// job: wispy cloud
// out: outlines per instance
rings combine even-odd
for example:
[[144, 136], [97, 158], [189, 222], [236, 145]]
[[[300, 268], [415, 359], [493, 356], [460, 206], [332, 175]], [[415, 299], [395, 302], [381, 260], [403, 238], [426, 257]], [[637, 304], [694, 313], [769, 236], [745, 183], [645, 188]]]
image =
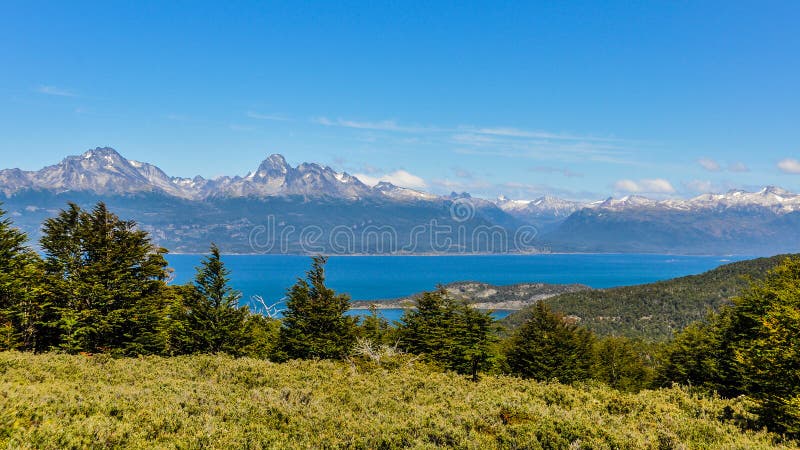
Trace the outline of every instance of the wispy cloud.
[[323, 116], [313, 118], [312, 122], [321, 125], [342, 127], [355, 129], [409, 133], [444, 133], [453, 134], [452, 139], [476, 142], [495, 142], [497, 138], [535, 139], [539, 140], [558, 141], [614, 142], [623, 142], [617, 138], [601, 137], [550, 132], [525, 130], [517, 128], [500, 126], [494, 127], [484, 127], [469, 125], [461, 125], [453, 127], [444, 127], [433, 125], [401, 124], [394, 120], [366, 121], [361, 121], [341, 118], [333, 119]]
[[674, 193], [675, 189], [670, 182], [664, 179], [659, 178], [657, 179], [649, 179], [633, 180], [627, 179], [619, 180], [614, 183], [614, 189], [619, 192], [634, 193], [665, 194]]
[[721, 170], [721, 165], [715, 160], [708, 158], [702, 158], [697, 161], [700, 166], [704, 169], [708, 171], [717, 172]]
[[[398, 144], [419, 146], [424, 145], [445, 148], [454, 153], [483, 156], [503, 157], [513, 159], [525, 158], [537, 160], [548, 160], [571, 163], [588, 161], [618, 165], [645, 166], [649, 164], [639, 161], [636, 157], [646, 146], [654, 144], [611, 137], [519, 129], [515, 127], [462, 125], [445, 127], [429, 124], [404, 124], [394, 120], [365, 121], [340, 118], [334, 119], [324, 116], [320, 116], [310, 119], [312, 123], [323, 126], [345, 128], [361, 132], [355, 138], [373, 143], [386, 140]], [[563, 172], [565, 176], [575, 176], [575, 172]], [[402, 134], [402, 142], [392, 134]]]
[[77, 94], [73, 91], [65, 89], [50, 85], [43, 85], [36, 88], [36, 92], [42, 94], [54, 96], [69, 97], [77, 97]]
[[575, 172], [565, 168], [560, 168], [544, 166], [537, 166], [530, 168], [531, 171], [539, 173], [554, 174], [559, 174], [570, 178], [577, 177], [581, 177], [585, 176], [581, 173]]
[[744, 163], [740, 162], [736, 162], [730, 163], [726, 166], [716, 160], [709, 158], [702, 158], [696, 161], [702, 168], [710, 172], [720, 172], [726, 170], [730, 172], [736, 172], [740, 173], [749, 171], [749, 169]]
[[323, 116], [312, 119], [312, 122], [320, 125], [341, 127], [364, 130], [383, 131], [410, 133], [436, 132], [440, 129], [430, 127], [407, 125], [401, 125], [393, 120], [371, 121], [363, 121], [349, 120], [340, 118], [336, 119], [331, 119]]
[[750, 170], [749, 167], [742, 162], [736, 162], [729, 164], [728, 169], [731, 172], [739, 172], [737, 173], [747, 172]]
[[621, 139], [605, 137], [599, 137], [587, 135], [578, 135], [563, 133], [555, 133], [544, 131], [531, 131], [510, 127], [461, 127], [461, 129], [475, 133], [487, 135], [520, 138], [554, 140], [577, 141], [619, 142]]
[[800, 174], [800, 162], [796, 159], [790, 158], [786, 158], [782, 160], [777, 164], [778, 169], [785, 173], [790, 174]]
[[428, 185], [424, 179], [405, 170], [398, 170], [384, 174], [376, 174], [356, 173], [352, 175], [357, 178], [367, 185], [374, 186], [382, 181], [388, 182], [401, 187], [417, 189], [426, 188]]
[[281, 114], [265, 114], [252, 111], [248, 111], [245, 115], [249, 118], [261, 120], [282, 121], [289, 121], [289, 118]]

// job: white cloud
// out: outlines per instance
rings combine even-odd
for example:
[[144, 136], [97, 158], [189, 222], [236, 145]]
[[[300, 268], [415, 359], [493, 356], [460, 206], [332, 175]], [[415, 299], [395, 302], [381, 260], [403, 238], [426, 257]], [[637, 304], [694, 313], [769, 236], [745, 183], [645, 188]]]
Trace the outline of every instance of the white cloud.
[[496, 136], [553, 140], [582, 141], [605, 141], [610, 142], [619, 141], [619, 139], [611, 138], [554, 133], [543, 131], [533, 131], [523, 130], [511, 127], [486, 127], [482, 128], [466, 127], [461, 127], [462, 129], [480, 134]]
[[702, 158], [697, 161], [705, 170], [715, 172], [720, 171], [721, 167], [719, 163], [713, 159], [707, 158]]
[[628, 179], [618, 180], [614, 185], [614, 189], [618, 191], [632, 193], [658, 193], [663, 194], [676, 192], [674, 188], [669, 181], [662, 179], [642, 179], [637, 181]]
[[36, 90], [36, 92], [43, 94], [56, 96], [69, 97], [77, 97], [77, 94], [69, 90], [64, 89], [53, 86], [46, 86], [42, 85], [44, 86], [39, 86]]
[[623, 142], [620, 138], [598, 137], [586, 135], [579, 135], [541, 131], [534, 131], [502, 126], [494, 127], [482, 127], [467, 125], [461, 125], [453, 127], [443, 127], [432, 125], [411, 125], [401, 124], [393, 120], [369, 121], [359, 121], [340, 118], [333, 119], [323, 116], [312, 118], [312, 122], [320, 125], [369, 130], [414, 133], [455, 133], [454, 140], [460, 140], [486, 142], [495, 142], [495, 138], [510, 138], [527, 140], [550, 141], [599, 142]]
[[718, 172], [726, 170], [730, 172], [748, 172], [749, 168], [742, 162], [737, 162], [729, 163], [725, 168], [721, 163], [716, 160], [709, 158], [702, 158], [697, 161], [700, 166], [704, 169], [711, 172]]
[[712, 182], [707, 180], [694, 180], [684, 183], [686, 188], [693, 193], [699, 193], [703, 194], [717, 191], [717, 190]]
[[782, 172], [792, 174], [800, 174], [800, 161], [791, 158], [787, 158], [780, 161], [777, 166]]
[[352, 174], [357, 178], [364, 183], [368, 185], [373, 186], [382, 181], [388, 182], [401, 187], [419, 189], [427, 187], [425, 180], [420, 177], [403, 170], [397, 170], [390, 173], [379, 175], [372, 175], [361, 173]]
[[374, 122], [366, 121], [360, 121], [348, 120], [340, 118], [334, 120], [326, 117], [318, 117], [311, 120], [315, 123], [326, 126], [333, 126], [365, 130], [401, 132], [409, 133], [430, 132], [440, 131], [438, 129], [430, 127], [411, 126], [401, 125], [393, 120], [386, 120]]
[[264, 114], [252, 111], [248, 111], [246, 114], [247, 117], [254, 119], [263, 120], [284, 121], [288, 121], [289, 119], [283, 115], [277, 114]]
[[748, 172], [749, 168], [742, 162], [737, 162], [729, 164], [728, 169], [729, 171], [734, 172]]
[[562, 175], [566, 177], [583, 177], [584, 175], [580, 173], [564, 168], [560, 168], [545, 166], [535, 166], [530, 169], [531, 171], [540, 173], [551, 174], [558, 174]]

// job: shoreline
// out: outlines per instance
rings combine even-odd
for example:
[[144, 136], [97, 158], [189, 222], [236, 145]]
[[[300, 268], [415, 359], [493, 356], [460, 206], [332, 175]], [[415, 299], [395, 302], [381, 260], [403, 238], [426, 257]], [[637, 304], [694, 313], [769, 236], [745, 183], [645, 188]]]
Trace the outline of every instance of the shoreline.
[[[544, 256], [556, 255], [557, 256], [579, 255], [590, 256], [622, 256], [626, 255], [633, 256], [660, 256], [683, 257], [753, 258], [774, 256], [776, 255], [760, 255], [726, 254], [722, 255], [714, 254], [692, 254], [670, 253], [638, 253], [616, 252], [559, 252], [537, 253], [424, 253], [402, 254], [337, 254], [315, 253], [221, 253], [227, 256], [274, 256], [307, 257], [319, 256], [332, 257], [457, 257], [480, 256], [492, 257], [509, 256], [517, 257]], [[209, 253], [198, 252], [168, 252], [167, 255], [193, 256], [204, 256]]]

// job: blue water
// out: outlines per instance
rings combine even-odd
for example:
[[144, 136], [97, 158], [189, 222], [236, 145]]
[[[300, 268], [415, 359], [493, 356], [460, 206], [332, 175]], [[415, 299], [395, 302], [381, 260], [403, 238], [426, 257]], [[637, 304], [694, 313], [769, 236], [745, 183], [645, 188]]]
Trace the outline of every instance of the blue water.
[[[355, 300], [373, 300], [397, 298], [436, 288], [437, 284], [458, 281], [477, 281], [501, 285], [528, 282], [540, 282], [560, 284], [579, 283], [598, 288], [640, 284], [703, 272], [726, 263], [747, 258], [741, 257], [612, 254], [547, 254], [541, 255], [380, 256], [335, 256], [330, 258], [326, 268], [328, 285], [337, 291], [347, 293]], [[225, 255], [222, 260], [231, 271], [231, 285], [243, 293], [243, 300], [248, 303], [252, 295], [261, 295], [268, 304], [279, 302], [290, 286], [309, 269], [310, 257], [287, 255]], [[174, 283], [184, 283], [192, 280], [202, 255], [168, 255], [168, 260], [175, 273]], [[402, 312], [397, 310], [383, 310], [382, 314], [390, 320], [397, 320]], [[500, 318], [508, 313], [499, 311], [494, 314]]]

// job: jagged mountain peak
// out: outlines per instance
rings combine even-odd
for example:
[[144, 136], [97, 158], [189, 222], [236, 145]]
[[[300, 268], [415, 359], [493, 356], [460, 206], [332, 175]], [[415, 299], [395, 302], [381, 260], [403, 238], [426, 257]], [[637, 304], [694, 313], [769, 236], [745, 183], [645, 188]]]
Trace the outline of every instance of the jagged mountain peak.
[[279, 154], [272, 154], [260, 164], [255, 174], [261, 178], [268, 177], [272, 178], [277, 177], [284, 176], [291, 170], [291, 166], [287, 162], [283, 155]]
[[86, 159], [107, 157], [122, 158], [122, 156], [114, 149], [110, 147], [95, 147], [97, 148], [88, 150], [81, 155], [82, 158]]

